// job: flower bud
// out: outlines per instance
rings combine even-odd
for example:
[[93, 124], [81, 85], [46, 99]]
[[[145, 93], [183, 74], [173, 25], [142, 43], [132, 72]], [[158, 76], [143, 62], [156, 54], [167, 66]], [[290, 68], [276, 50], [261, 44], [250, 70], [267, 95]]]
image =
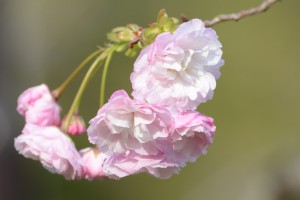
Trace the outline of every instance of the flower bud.
[[[79, 114], [74, 114], [71, 119], [70, 123], [68, 127], [67, 133], [71, 135], [80, 135], [86, 132], [86, 128], [84, 120]], [[62, 125], [62, 127], [65, 127], [66, 123], [69, 123], [66, 120], [66, 116], [63, 120]]]
[[149, 25], [149, 27], [144, 29], [142, 37], [142, 43], [146, 46], [150, 45], [155, 39], [158, 35], [164, 32], [169, 32], [173, 33], [177, 28], [179, 24], [179, 20], [177, 18], [173, 18], [169, 17], [164, 9], [163, 9], [159, 11], [156, 22]]
[[165, 10], [163, 8], [159, 13], [157, 17], [157, 24], [162, 30], [162, 32], [174, 32], [176, 29], [179, 23], [179, 20], [176, 18], [172, 18], [168, 17], [168, 16]]
[[107, 34], [108, 39], [113, 42], [118, 43], [126, 42], [130, 42], [132, 41], [141, 34], [141, 27], [135, 24], [128, 24], [127, 26], [119, 27], [114, 28], [111, 32]]

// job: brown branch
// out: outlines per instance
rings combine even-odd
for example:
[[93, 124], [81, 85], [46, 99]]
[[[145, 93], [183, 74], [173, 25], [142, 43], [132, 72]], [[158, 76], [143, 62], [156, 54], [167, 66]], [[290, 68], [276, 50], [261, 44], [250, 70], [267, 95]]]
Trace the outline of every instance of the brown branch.
[[222, 22], [229, 21], [237, 21], [245, 17], [261, 13], [269, 9], [271, 6], [280, 1], [281, 0], [264, 0], [262, 4], [256, 7], [252, 8], [235, 13], [227, 14], [222, 14], [215, 17], [213, 19], [204, 21], [206, 27], [210, 27]]

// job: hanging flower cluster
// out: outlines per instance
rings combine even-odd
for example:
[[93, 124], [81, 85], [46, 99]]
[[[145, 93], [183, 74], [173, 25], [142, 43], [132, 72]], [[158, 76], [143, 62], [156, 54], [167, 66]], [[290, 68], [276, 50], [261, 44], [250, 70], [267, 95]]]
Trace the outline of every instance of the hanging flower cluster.
[[[210, 28], [206, 28], [201, 20], [195, 19], [179, 24], [177, 19], [168, 17], [165, 12], [160, 11], [157, 22], [144, 29], [136, 25], [131, 24], [125, 27], [118, 27], [107, 35], [112, 44], [106, 48], [100, 49], [87, 58], [59, 88], [51, 92], [45, 84], [27, 89], [19, 97], [17, 110], [25, 118], [26, 124], [21, 134], [15, 140], [15, 147], [18, 152], [27, 158], [40, 161], [43, 166], [51, 172], [63, 175], [67, 180], [80, 179], [94, 180], [106, 178], [117, 179], [130, 175], [145, 172], [158, 178], [165, 179], [176, 173], [189, 162], [194, 162], [201, 155], [206, 153], [206, 148], [212, 143], [215, 132], [214, 120], [196, 111], [198, 105], [211, 99], [216, 85], [216, 81], [220, 76], [219, 68], [223, 65], [221, 45], [214, 30]], [[113, 53], [124, 51], [126, 56], [134, 56], [141, 50], [134, 64], [134, 68], [130, 78], [133, 90], [132, 95], [133, 99], [123, 90], [115, 91], [104, 105], [104, 94], [107, 69]], [[87, 130], [82, 118], [79, 114], [79, 105], [84, 90], [89, 81], [102, 62], [104, 62], [100, 100], [100, 108], [96, 116], [90, 120]], [[73, 103], [64, 120], [60, 121], [60, 107], [57, 103], [57, 99], [75, 76], [88, 62], [96, 58], [86, 75], [77, 93]], [[94, 145], [78, 151], [69, 135], [75, 136], [87, 132], [89, 142]]]

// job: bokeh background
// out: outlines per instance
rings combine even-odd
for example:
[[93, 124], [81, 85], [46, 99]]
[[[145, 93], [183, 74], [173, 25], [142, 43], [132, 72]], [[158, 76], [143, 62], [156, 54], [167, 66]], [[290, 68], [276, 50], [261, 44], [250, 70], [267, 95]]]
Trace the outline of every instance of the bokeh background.
[[[260, 4], [261, 0], [242, 1], [238, 0], [153, 0], [149, 1], [139, 0], [0, 0], [0, 159], [0, 200], [44, 200], [87, 199], [124, 200], [131, 199], [214, 200], [224, 199], [233, 200], [300, 200], [300, 194], [300, 40], [300, 0], [285, 0], [277, 4], [265, 13], [250, 17], [237, 22], [227, 22], [214, 26], [223, 45], [225, 65], [222, 69], [222, 76], [218, 83], [213, 100], [200, 106], [198, 110], [216, 119], [217, 131], [213, 145], [208, 148], [208, 155], [199, 158], [197, 162], [188, 164], [180, 173], [167, 180], [159, 180], [144, 174], [137, 175], [117, 181], [108, 180], [91, 182], [87, 181], [66, 181], [63, 177], [48, 173], [39, 163], [20, 156], [14, 149], [13, 140], [21, 131], [25, 123], [15, 110], [17, 97], [25, 89], [45, 82], [53, 89], [58, 86], [85, 57], [106, 41], [106, 35], [112, 28], [132, 22], [144, 26], [154, 21], [159, 10], [164, 7], [171, 16], [179, 17], [183, 13], [189, 18], [209, 19], [218, 14], [238, 11]], [[107, 98], [114, 90], [121, 89], [131, 92], [129, 77], [134, 59], [129, 59], [120, 54], [114, 56], [109, 72]], [[86, 93], [82, 103], [81, 112], [87, 120], [94, 116], [97, 110], [100, 74], [97, 74]], [[82, 78], [82, 73], [59, 101], [65, 113], [68, 109]], [[86, 144], [86, 136], [76, 139], [79, 148]]]

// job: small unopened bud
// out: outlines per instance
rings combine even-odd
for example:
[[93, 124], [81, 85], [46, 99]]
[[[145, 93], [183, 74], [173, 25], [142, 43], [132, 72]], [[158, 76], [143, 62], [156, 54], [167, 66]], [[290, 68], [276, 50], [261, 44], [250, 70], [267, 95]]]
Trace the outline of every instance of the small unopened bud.
[[173, 33], [177, 28], [179, 24], [179, 20], [177, 18], [169, 17], [168, 16], [165, 10], [164, 9], [159, 11], [156, 22], [151, 24], [146, 28], [143, 30], [142, 37], [142, 44], [145, 46], [147, 46], [151, 44], [155, 39], [158, 35], [164, 32], [169, 32]]
[[[71, 135], [80, 135], [86, 132], [86, 128], [84, 120], [80, 115], [76, 114], [74, 114], [71, 119], [69, 126], [68, 125], [67, 133]], [[67, 122], [66, 117], [63, 119], [62, 126], [63, 127], [65, 127]]]
[[114, 28], [112, 31], [107, 34], [108, 39], [111, 41], [116, 43], [129, 42], [135, 39], [135, 38], [141, 34], [141, 27], [135, 24], [128, 24], [127, 26], [119, 27]]

